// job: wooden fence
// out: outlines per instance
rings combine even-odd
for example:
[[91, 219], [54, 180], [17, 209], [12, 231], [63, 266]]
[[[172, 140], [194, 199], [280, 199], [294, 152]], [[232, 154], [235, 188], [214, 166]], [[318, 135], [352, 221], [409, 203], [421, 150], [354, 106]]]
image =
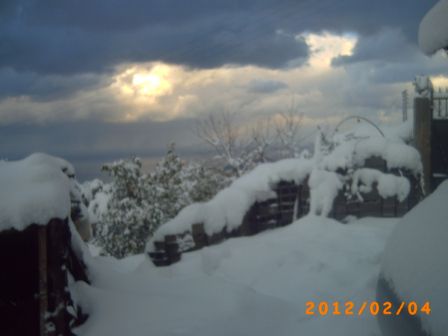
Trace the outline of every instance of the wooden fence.
[[[45, 336], [60, 335], [71, 335], [71, 328], [82, 323], [87, 318], [75, 305], [67, 289], [68, 283], [68, 272], [77, 280], [88, 281], [83, 263], [77, 258], [71, 246], [71, 235], [67, 220], [53, 219], [46, 226], [32, 224], [23, 231], [9, 230], [0, 232], [0, 264], [2, 268], [2, 275], [0, 279], [0, 315], [3, 321], [0, 325], [0, 336], [27, 335]], [[70, 307], [74, 309], [69, 312]]]
[[[233, 237], [250, 236], [269, 229], [285, 226], [309, 213], [310, 199], [310, 191], [308, 185], [308, 179], [306, 179], [299, 186], [292, 182], [280, 181], [273, 189], [276, 193], [276, 197], [262, 202], [255, 202], [245, 215], [240, 226], [229, 233], [225, 228], [220, 232], [210, 236], [206, 234], [203, 223], [194, 223], [190, 231], [175, 235], [166, 235], [162, 241], [154, 241], [154, 250], [148, 253], [156, 266], [167, 266], [180, 260], [182, 253], [197, 250], [207, 246], [216, 244]], [[347, 189], [352, 183], [346, 183], [335, 199], [330, 217], [339, 220], [343, 219], [348, 216], [364, 217], [368, 216], [377, 217], [395, 217], [403, 215], [420, 201], [422, 194], [419, 180], [413, 176], [411, 172], [399, 169], [388, 170], [385, 161], [379, 158], [371, 158], [365, 162], [365, 168], [374, 168], [386, 172], [407, 177], [411, 185], [411, 190], [407, 198], [401, 202], [394, 196], [383, 200], [374, 186], [372, 192], [363, 195], [363, 202], [356, 198], [350, 198]]]

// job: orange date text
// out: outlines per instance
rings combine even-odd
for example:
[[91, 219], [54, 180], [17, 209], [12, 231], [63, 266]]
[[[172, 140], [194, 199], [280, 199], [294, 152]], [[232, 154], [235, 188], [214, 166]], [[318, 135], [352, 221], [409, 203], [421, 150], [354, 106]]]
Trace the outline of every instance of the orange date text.
[[406, 302], [402, 302], [394, 305], [392, 302], [365, 301], [361, 303], [356, 304], [352, 301], [338, 302], [340, 301], [331, 302], [323, 301], [319, 302], [309, 301], [306, 304], [305, 315], [321, 315], [319, 316], [333, 315], [353, 316], [354, 315], [361, 316], [365, 314], [369, 314], [375, 316], [382, 314], [383, 315], [393, 315], [397, 316], [401, 314], [408, 314], [412, 316], [419, 314], [431, 315], [431, 311], [430, 302], [425, 302], [421, 305], [414, 301]]

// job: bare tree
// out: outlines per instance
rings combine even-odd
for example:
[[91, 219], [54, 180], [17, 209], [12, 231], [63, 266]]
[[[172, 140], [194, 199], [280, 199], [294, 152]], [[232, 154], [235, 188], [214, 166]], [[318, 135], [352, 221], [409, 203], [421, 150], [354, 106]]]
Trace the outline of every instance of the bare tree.
[[272, 118], [267, 118], [260, 120], [258, 120], [251, 130], [250, 151], [253, 157], [252, 160], [255, 164], [267, 162], [272, 161], [269, 157], [269, 150], [274, 144], [276, 140], [276, 136], [272, 126]]
[[239, 124], [236, 114], [227, 112], [209, 115], [204, 119], [198, 121], [196, 125], [196, 135], [214, 149], [219, 159], [225, 163], [226, 167], [230, 169], [233, 176], [238, 177], [247, 171], [252, 169], [257, 165], [264, 162], [273, 161], [268, 156], [276, 148], [283, 153], [281, 157], [299, 157], [299, 143], [305, 137], [300, 137], [301, 126], [303, 118], [302, 114], [297, 113], [297, 109], [292, 108], [286, 113], [281, 113], [280, 118], [277, 122], [273, 122], [272, 118], [268, 118], [260, 119], [251, 126], [243, 127]]
[[241, 161], [237, 153], [241, 151], [238, 147], [242, 146], [239, 128], [236, 123], [236, 115], [226, 112], [227, 113], [211, 114], [205, 119], [198, 121], [196, 125], [196, 135], [215, 150], [218, 156], [226, 162], [236, 176], [240, 176], [242, 172], [241, 169]]
[[281, 120], [277, 120], [276, 127], [276, 132], [278, 139], [280, 148], [283, 153], [283, 156], [288, 157], [297, 157], [300, 155], [299, 150], [299, 144], [306, 136], [301, 135], [301, 128], [303, 121], [303, 114], [298, 112], [297, 109], [292, 106], [286, 113], [279, 113], [280, 119]]

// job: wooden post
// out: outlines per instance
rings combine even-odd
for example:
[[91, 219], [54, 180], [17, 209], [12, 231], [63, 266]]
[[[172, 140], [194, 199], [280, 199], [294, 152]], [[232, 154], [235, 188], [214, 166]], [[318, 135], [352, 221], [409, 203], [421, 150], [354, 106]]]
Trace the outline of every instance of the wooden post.
[[39, 308], [39, 314], [40, 336], [47, 336], [46, 323], [46, 315], [48, 307], [47, 268], [47, 226], [38, 226], [38, 258], [39, 280], [38, 292]]
[[180, 254], [179, 247], [177, 241], [177, 239], [175, 235], [166, 235], [165, 238], [165, 250], [170, 264], [174, 263], [180, 260]]
[[207, 236], [205, 232], [204, 225], [203, 223], [196, 223], [192, 225], [192, 233], [193, 239], [195, 243], [195, 249], [200, 249], [208, 245], [207, 238]]
[[432, 170], [431, 165], [431, 133], [432, 115], [431, 102], [429, 98], [423, 98], [419, 97], [414, 99], [414, 136], [415, 146], [420, 153], [423, 166], [423, 171], [424, 191], [427, 196], [431, 191]]

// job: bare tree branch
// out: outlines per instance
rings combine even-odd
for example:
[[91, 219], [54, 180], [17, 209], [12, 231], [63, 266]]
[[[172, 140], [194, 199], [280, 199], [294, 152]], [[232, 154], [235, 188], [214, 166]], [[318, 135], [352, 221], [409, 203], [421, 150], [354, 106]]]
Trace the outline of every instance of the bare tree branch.
[[276, 122], [276, 130], [279, 141], [281, 146], [285, 152], [286, 156], [291, 157], [298, 157], [299, 153], [300, 138], [299, 137], [302, 124], [303, 120], [303, 114], [298, 112], [297, 108], [292, 105], [290, 109], [285, 113], [280, 113], [281, 120]]

